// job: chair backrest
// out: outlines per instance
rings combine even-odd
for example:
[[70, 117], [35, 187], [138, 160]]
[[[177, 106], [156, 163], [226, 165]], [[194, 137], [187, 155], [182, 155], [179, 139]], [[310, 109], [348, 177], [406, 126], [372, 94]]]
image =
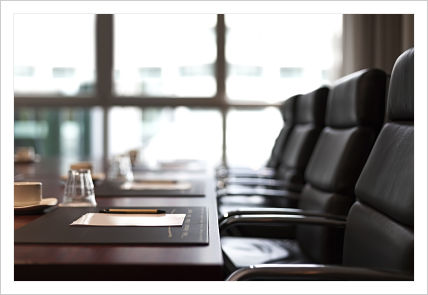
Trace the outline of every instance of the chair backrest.
[[281, 158], [285, 144], [288, 139], [290, 133], [294, 126], [295, 122], [296, 100], [301, 95], [296, 95], [289, 98], [282, 103], [280, 107], [280, 111], [283, 119], [284, 124], [278, 136], [275, 141], [274, 145], [272, 149], [270, 158], [267, 162], [266, 166], [274, 169], [278, 169], [281, 162]]
[[[365, 69], [349, 75], [337, 81], [331, 89], [327, 104], [326, 125], [322, 131], [308, 165], [305, 175], [306, 184], [302, 192], [298, 206], [303, 210], [342, 215], [346, 215], [355, 199], [354, 192], [355, 184], [365, 163], [384, 120], [386, 83], [387, 77], [385, 72], [375, 69]], [[313, 226], [297, 226], [297, 238], [302, 249], [308, 256], [319, 263], [340, 263], [342, 258], [343, 236], [343, 230], [336, 230]]]
[[387, 120], [382, 129], [356, 185], [355, 192], [357, 201], [350, 210], [345, 233], [343, 263], [349, 266], [369, 267], [413, 273], [414, 237], [413, 231], [414, 219], [414, 149], [414, 113], [414, 49], [409, 49], [397, 59], [392, 72], [387, 103]]
[[293, 127], [284, 146], [279, 169], [279, 177], [285, 181], [286, 187], [290, 190], [299, 192], [302, 188], [304, 184], [304, 173], [309, 160], [320, 133], [324, 126], [327, 99], [329, 91], [329, 87], [321, 87], [311, 92], [300, 96], [296, 100], [296, 113]]

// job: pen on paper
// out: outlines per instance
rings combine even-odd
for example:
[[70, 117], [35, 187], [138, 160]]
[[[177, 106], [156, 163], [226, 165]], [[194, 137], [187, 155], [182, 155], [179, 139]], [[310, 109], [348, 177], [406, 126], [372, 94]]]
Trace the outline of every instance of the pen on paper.
[[123, 209], [115, 208], [112, 208], [108, 209], [104, 209], [100, 210], [100, 213], [112, 213], [131, 214], [160, 214], [167, 213], [163, 210], [155, 209]]

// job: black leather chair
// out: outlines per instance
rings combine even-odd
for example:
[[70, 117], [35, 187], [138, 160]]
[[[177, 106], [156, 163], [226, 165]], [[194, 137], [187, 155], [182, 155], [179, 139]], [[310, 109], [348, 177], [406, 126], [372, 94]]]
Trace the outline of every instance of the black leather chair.
[[[355, 186], [356, 201], [351, 208], [346, 222], [331, 217], [314, 214], [310, 216], [300, 212], [301, 216], [285, 215], [272, 216], [270, 222], [310, 223], [317, 226], [346, 226], [343, 247], [343, 256], [340, 265], [289, 265], [285, 264], [269, 265], [256, 265], [238, 270], [230, 276], [228, 280], [270, 279], [291, 280], [413, 280], [414, 266], [414, 235], [413, 231], [414, 217], [414, 178], [413, 174], [414, 162], [413, 110], [414, 100], [414, 50], [410, 49], [402, 54], [395, 63], [390, 82], [387, 106], [387, 120], [382, 129]], [[236, 216], [223, 225], [223, 228], [238, 223]], [[313, 243], [304, 248], [312, 247], [311, 253], [319, 249], [319, 243]], [[299, 239], [300, 244], [307, 243], [312, 239]], [[241, 216], [241, 222], [252, 217]]]
[[216, 169], [216, 174], [217, 178], [222, 185], [224, 184], [226, 178], [232, 177], [233, 178], [238, 178], [242, 177], [247, 178], [253, 178], [264, 177], [268, 178], [277, 176], [277, 172], [281, 162], [281, 157], [285, 144], [289, 137], [289, 135], [294, 127], [295, 123], [295, 117], [296, 101], [300, 95], [296, 95], [289, 98], [282, 103], [280, 107], [280, 111], [284, 124], [273, 146], [270, 157], [267, 162], [265, 167], [256, 170], [245, 167], [225, 167], [223, 166]]
[[[278, 170], [281, 180], [257, 178], [240, 178], [232, 179], [231, 185], [226, 188], [226, 193], [231, 190], [244, 190], [247, 192], [251, 191], [255, 194], [259, 193], [259, 189], [251, 187], [253, 185], [267, 185], [274, 183], [284, 189], [287, 189], [287, 194], [283, 194], [283, 197], [277, 199], [275, 204], [271, 204], [272, 200], [271, 198], [256, 197], [252, 198], [248, 196], [225, 196], [218, 198], [219, 210], [222, 213], [239, 208], [250, 206], [270, 206], [275, 205], [283, 207], [295, 207], [297, 204], [297, 195], [302, 189], [304, 185], [304, 173], [309, 160], [319, 136], [324, 126], [327, 98], [330, 90], [326, 87], [321, 87], [311, 92], [300, 96], [295, 99], [296, 110], [295, 119], [295, 124], [290, 133], [284, 146]], [[222, 190], [217, 190], [218, 195], [223, 195]], [[242, 187], [246, 185], [250, 185], [250, 187]]]
[[224, 186], [258, 186], [280, 188], [287, 188], [294, 191], [300, 191], [304, 180], [304, 171], [315, 143], [321, 130], [324, 126], [325, 116], [325, 109], [329, 89], [326, 87], [321, 87], [307, 94], [301, 96], [296, 99], [295, 124], [282, 148], [281, 153], [276, 156], [277, 160], [277, 175], [273, 178], [251, 178], [233, 177], [223, 180]]
[[[307, 211], [325, 216], [345, 216], [354, 201], [354, 190], [355, 184], [365, 163], [384, 120], [384, 109], [386, 85], [386, 75], [382, 70], [371, 69], [357, 72], [338, 80], [331, 88], [327, 104], [326, 126], [322, 131], [311, 157], [305, 175], [306, 184], [299, 195], [298, 210], [291, 210], [295, 212]], [[222, 237], [222, 244], [226, 259], [231, 258], [229, 268], [236, 266], [245, 266], [242, 261], [250, 264], [261, 263], [266, 255], [270, 261], [283, 262], [295, 262], [340, 263], [342, 254], [343, 229], [328, 228], [317, 226], [298, 225], [296, 230], [297, 234], [296, 240], [277, 240], [236, 237]], [[236, 220], [244, 213], [238, 210], [225, 214], [223, 224], [232, 224], [237, 225]], [[255, 210], [256, 214], [290, 212], [289, 209], [276, 208], [272, 210]], [[241, 260], [240, 256], [248, 257], [250, 248], [255, 258], [254, 262], [247, 259]], [[270, 226], [269, 222], [256, 224]], [[246, 249], [242, 252], [236, 249], [242, 249], [244, 244]], [[245, 213], [252, 213], [248, 209]], [[263, 218], [262, 214], [257, 218]]]
[[[296, 124], [296, 112], [297, 102], [300, 96], [301, 95], [296, 95], [284, 101], [280, 107], [280, 111], [284, 122], [284, 125], [279, 135], [276, 140], [271, 152], [270, 158], [267, 162], [266, 167], [275, 170], [275, 175], [281, 163], [281, 157], [286, 143], [289, 139], [289, 137]], [[234, 174], [233, 177], [244, 177], [246, 176]]]

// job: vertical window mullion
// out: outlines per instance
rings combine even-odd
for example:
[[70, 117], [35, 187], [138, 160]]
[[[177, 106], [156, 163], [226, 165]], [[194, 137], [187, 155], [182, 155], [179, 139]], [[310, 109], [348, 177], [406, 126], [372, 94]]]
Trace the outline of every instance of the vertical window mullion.
[[216, 68], [217, 90], [217, 96], [222, 105], [226, 104], [225, 103], [225, 97], [226, 93], [225, 88], [226, 70], [225, 51], [225, 36], [226, 32], [225, 27], [224, 14], [217, 14], [217, 25], [216, 29], [217, 37], [216, 35], [217, 43], [217, 59]]
[[112, 93], [112, 79], [113, 55], [113, 15], [97, 15], [96, 22], [96, 53], [97, 91], [97, 98], [103, 101], [101, 104], [105, 104], [111, 99]]
[[222, 129], [223, 133], [222, 144], [222, 164], [226, 165], [227, 161], [226, 154], [226, 126], [226, 117], [228, 108], [226, 98], [226, 91], [225, 87], [226, 83], [226, 72], [225, 49], [225, 38], [226, 30], [225, 25], [224, 14], [218, 14], [217, 17], [216, 35], [217, 41], [217, 53], [216, 70], [217, 88], [217, 92], [216, 99], [218, 100], [222, 117]]
[[108, 136], [109, 132], [108, 119], [109, 107], [110, 107], [113, 94], [112, 69], [113, 71], [113, 15], [97, 15], [96, 20], [96, 77], [97, 81], [96, 86], [96, 93], [97, 99], [103, 108], [103, 157], [106, 162], [109, 152], [108, 146], [109, 138]]

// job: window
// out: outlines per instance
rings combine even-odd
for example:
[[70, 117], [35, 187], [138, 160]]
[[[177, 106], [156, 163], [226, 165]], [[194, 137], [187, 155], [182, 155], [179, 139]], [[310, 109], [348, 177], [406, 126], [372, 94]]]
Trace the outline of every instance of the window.
[[227, 96], [231, 101], [264, 102], [276, 103], [295, 94], [308, 92], [337, 78], [337, 67], [340, 61], [340, 44], [342, 16], [330, 14], [233, 14], [225, 16], [226, 30], [226, 49], [227, 75], [226, 86]]
[[90, 157], [102, 157], [102, 112], [101, 108], [37, 108], [37, 109], [21, 107], [15, 111], [14, 131], [15, 147], [24, 146], [33, 146], [37, 154], [44, 156], [59, 156], [71, 159], [80, 159]]
[[226, 15], [204, 14], [126, 14], [104, 15], [80, 14], [16, 14], [14, 23], [15, 146], [33, 145], [40, 154], [69, 157], [100, 156], [106, 157], [142, 147], [142, 157], [149, 162], [177, 159], [204, 159], [213, 164], [218, 164], [221, 159], [227, 159], [229, 164], [259, 166], [263, 165], [269, 157], [273, 143], [282, 126], [282, 119], [275, 105], [294, 94], [307, 92], [336, 79], [341, 57], [340, 51], [342, 16], [333, 14], [230, 14]]
[[212, 165], [217, 164], [221, 161], [222, 140], [221, 115], [218, 110], [206, 109], [191, 109], [187, 107], [162, 108], [112, 107], [110, 114], [110, 123], [111, 127], [109, 137], [110, 138], [109, 149], [113, 155], [123, 153], [132, 148], [139, 148], [142, 152], [141, 158], [151, 165], [156, 165], [158, 161], [180, 159], [192, 159], [203, 160]]
[[94, 94], [95, 72], [95, 16], [90, 14], [15, 14], [14, 19], [14, 86], [16, 95], [33, 96], [89, 96]]
[[228, 163], [234, 166], [241, 166], [257, 168], [264, 166], [269, 158], [273, 144], [283, 125], [283, 121], [280, 113], [278, 109], [274, 107], [252, 110], [245, 110], [234, 108], [229, 111], [227, 117], [227, 147], [226, 152]]
[[216, 15], [204, 14], [193, 14], [189, 15], [183, 14], [115, 14], [114, 19], [114, 83], [115, 93], [120, 96], [148, 96], [181, 97], [213, 97], [216, 93], [215, 65], [216, 59], [216, 37], [215, 33]]

